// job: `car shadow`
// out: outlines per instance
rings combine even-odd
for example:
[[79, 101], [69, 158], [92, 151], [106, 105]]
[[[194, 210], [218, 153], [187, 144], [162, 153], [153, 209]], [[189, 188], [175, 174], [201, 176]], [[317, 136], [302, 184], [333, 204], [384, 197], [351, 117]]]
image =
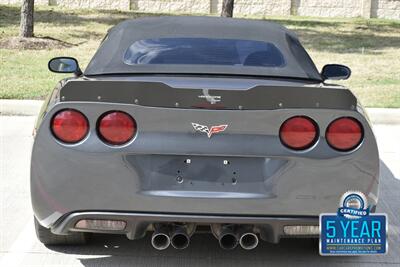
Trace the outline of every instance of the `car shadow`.
[[[278, 263], [286, 265], [290, 264], [295, 257], [297, 262], [307, 262], [310, 258], [318, 258], [318, 239], [284, 239], [278, 244], [270, 244], [262, 241], [257, 248], [251, 251], [246, 251], [238, 247], [233, 250], [227, 251], [220, 248], [216, 239], [210, 234], [195, 234], [191, 240], [190, 246], [184, 250], [176, 250], [171, 247], [163, 251], [158, 251], [153, 248], [150, 243], [150, 234], [140, 240], [131, 241], [122, 236], [100, 235], [93, 235], [90, 244], [86, 246], [76, 247], [51, 247], [51, 249], [62, 253], [86, 255], [91, 255], [91, 258], [83, 258], [79, 259], [84, 266], [126, 266], [130, 265], [141, 266], [213, 266], [226, 265], [241, 266], [246, 264], [257, 265], [264, 265], [268, 263]], [[286, 254], [290, 252], [290, 257], [286, 257], [282, 258], [282, 253]], [[92, 257], [96, 255], [99, 257]]]
[[397, 188], [400, 189], [400, 177], [395, 177], [395, 176], [388, 166], [386, 165], [384, 161], [380, 160], [380, 169], [382, 180], [383, 181], [385, 182], [386, 180], [392, 182], [396, 183], [397, 182], [399, 187]]

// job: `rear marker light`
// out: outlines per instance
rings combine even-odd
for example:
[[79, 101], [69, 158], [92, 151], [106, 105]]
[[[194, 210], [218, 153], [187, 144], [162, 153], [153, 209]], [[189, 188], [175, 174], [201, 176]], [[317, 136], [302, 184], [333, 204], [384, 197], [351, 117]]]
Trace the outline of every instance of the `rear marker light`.
[[87, 135], [89, 128], [89, 124], [87, 118], [80, 112], [76, 110], [72, 109], [64, 109], [55, 114], [51, 122], [51, 130], [55, 137], [59, 140], [65, 143], [76, 143], [80, 141]]
[[284, 233], [287, 235], [319, 235], [319, 226], [284, 226]]
[[361, 123], [357, 120], [353, 118], [349, 117], [344, 117], [334, 120], [328, 127], [326, 133], [326, 139], [329, 145], [333, 148], [337, 150], [347, 152], [345, 151], [350, 151], [356, 148], [361, 142], [363, 138], [363, 129]]
[[137, 129], [135, 120], [131, 116], [124, 112], [118, 111], [113, 111], [105, 114], [101, 116], [98, 122], [98, 133], [100, 138], [107, 143], [113, 145], [122, 145], [128, 142], [133, 138], [136, 133]]
[[78, 229], [95, 230], [120, 231], [124, 230], [126, 226], [126, 222], [125, 221], [117, 220], [107, 220], [87, 219], [83, 219], [79, 221], [75, 224], [75, 228]]
[[285, 121], [282, 125], [279, 132], [280, 139], [283, 144], [289, 148], [295, 150], [304, 150], [314, 145], [318, 138], [318, 127], [316, 123], [310, 118], [305, 116], [295, 116]]

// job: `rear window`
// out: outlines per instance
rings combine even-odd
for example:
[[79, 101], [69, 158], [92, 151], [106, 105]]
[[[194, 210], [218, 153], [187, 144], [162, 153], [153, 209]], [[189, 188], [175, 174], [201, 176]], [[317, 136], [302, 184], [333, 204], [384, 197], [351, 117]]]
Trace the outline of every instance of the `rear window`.
[[124, 63], [130, 65], [157, 64], [174, 64], [179, 65], [183, 64], [192, 65], [215, 65], [234, 66], [265, 67], [281, 67], [285, 66], [285, 59], [282, 53], [274, 44], [260, 41], [229, 39], [193, 38], [158, 38], [156, 39], [146, 39], [137, 41], [130, 45], [124, 55]]

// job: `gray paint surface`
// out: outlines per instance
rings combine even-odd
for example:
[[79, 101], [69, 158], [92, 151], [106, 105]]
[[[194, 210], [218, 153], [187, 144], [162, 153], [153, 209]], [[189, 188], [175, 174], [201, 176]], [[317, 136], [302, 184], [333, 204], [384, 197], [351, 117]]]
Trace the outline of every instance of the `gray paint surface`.
[[279, 244], [270, 244], [262, 241], [254, 251], [246, 251], [239, 249], [232, 251], [225, 251], [220, 249], [217, 240], [210, 234], [195, 234], [188, 249], [178, 252], [172, 248], [165, 251], [155, 251], [150, 244], [150, 235], [140, 240], [131, 241], [122, 235], [93, 235], [92, 241], [87, 246], [78, 246], [46, 247], [39, 242], [34, 233], [29, 191], [29, 160], [31, 155], [32, 131], [35, 117], [19, 116], [10, 117], [0, 116], [0, 137], [3, 142], [0, 148], [0, 156], [3, 170], [0, 174], [0, 195], [1, 211], [0, 230], [1, 234], [0, 251], [0, 266], [143, 266], [250, 266], [333, 266], [396, 266], [400, 264], [400, 249], [399, 222], [400, 206], [397, 201], [400, 190], [400, 171], [398, 161], [400, 154], [395, 145], [397, 141], [396, 133], [400, 132], [400, 125], [374, 125], [374, 130], [378, 143], [381, 160], [380, 198], [377, 211], [388, 213], [390, 231], [388, 232], [389, 254], [371, 257], [321, 257], [318, 253], [318, 242], [313, 240], [299, 239], [282, 239]]
[[[132, 104], [123, 104], [96, 102], [56, 102], [58, 93], [54, 93], [53, 106], [49, 107], [37, 131], [32, 157], [32, 198], [35, 214], [48, 227], [58, 219], [53, 216], [51, 221], [45, 220], [55, 212], [62, 214], [83, 210], [101, 211], [108, 210], [147, 212], [235, 215], [316, 216], [323, 212], [335, 212], [338, 200], [343, 193], [349, 190], [360, 190], [368, 196], [371, 205], [376, 205], [379, 174], [378, 153], [374, 136], [366, 119], [359, 111], [346, 109], [313, 109], [235, 110], [211, 110], [150, 107]], [[133, 141], [121, 147], [112, 147], [105, 144], [98, 138], [95, 127], [98, 117], [110, 110], [120, 110], [131, 114], [137, 122], [138, 132]], [[319, 124], [320, 134], [317, 144], [306, 151], [298, 152], [289, 150], [280, 143], [278, 135], [280, 126], [286, 119], [296, 115], [304, 115], [312, 118]], [[49, 128], [51, 117], [58, 111], [65, 108], [74, 108], [84, 113], [89, 120], [90, 132], [85, 140], [75, 145], [65, 145], [54, 139]], [[325, 130], [330, 122], [341, 116], [352, 116], [361, 122], [365, 130], [364, 141], [356, 150], [349, 153], [338, 152], [330, 148], [325, 141]], [[208, 125], [229, 124], [227, 130], [210, 138], [193, 130], [192, 122]], [[182, 160], [187, 157], [197, 163], [187, 167]], [[233, 163], [227, 168], [223, 166], [223, 160], [229, 160]], [[183, 183], [176, 182], [179, 175], [183, 176]], [[237, 183], [228, 182], [236, 179]]]

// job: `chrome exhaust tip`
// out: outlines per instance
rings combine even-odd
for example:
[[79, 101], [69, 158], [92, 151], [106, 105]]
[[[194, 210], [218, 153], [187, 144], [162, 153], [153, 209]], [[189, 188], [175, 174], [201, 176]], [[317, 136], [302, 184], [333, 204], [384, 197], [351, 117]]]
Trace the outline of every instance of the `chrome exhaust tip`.
[[235, 249], [238, 244], [238, 240], [236, 235], [232, 232], [233, 233], [228, 232], [228, 233], [221, 234], [219, 240], [220, 247], [226, 250], [230, 250]]
[[211, 224], [210, 226], [213, 234], [217, 239], [221, 248], [227, 250], [231, 250], [237, 247], [238, 243], [238, 240], [237, 225], [227, 224]]
[[179, 249], [181, 250], [186, 248], [189, 246], [190, 240], [189, 236], [185, 233], [179, 232], [173, 234], [170, 239], [171, 239], [171, 244], [175, 249]]
[[190, 242], [190, 237], [186, 228], [182, 226], [175, 226], [175, 227], [171, 233], [170, 239], [171, 241], [171, 245], [176, 249], [184, 249], [188, 247]]
[[239, 240], [239, 243], [242, 248], [246, 250], [251, 250], [257, 247], [259, 240], [256, 234], [254, 233], [248, 232], [243, 234], [242, 234]]
[[170, 244], [169, 230], [168, 226], [162, 225], [155, 225], [154, 233], [153, 234], [151, 239], [151, 243], [154, 248], [158, 250], [164, 250], [168, 248]]
[[168, 248], [171, 242], [170, 243], [170, 239], [168, 235], [164, 233], [155, 233], [152, 235], [151, 242], [152, 245], [155, 249], [160, 250], [164, 250]]

